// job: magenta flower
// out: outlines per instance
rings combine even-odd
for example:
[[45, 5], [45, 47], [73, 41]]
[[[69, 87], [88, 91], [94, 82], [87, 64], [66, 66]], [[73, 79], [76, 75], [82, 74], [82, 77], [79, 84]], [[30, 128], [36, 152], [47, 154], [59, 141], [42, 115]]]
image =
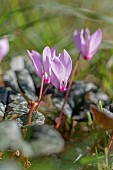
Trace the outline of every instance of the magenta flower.
[[0, 62], [2, 60], [4, 56], [8, 53], [9, 49], [9, 45], [8, 40], [7, 38], [2, 38], [4, 39], [0, 39]]
[[51, 83], [60, 91], [65, 91], [68, 79], [71, 72], [72, 66], [72, 62], [71, 58], [68, 53], [67, 53], [65, 49], [61, 54], [58, 55], [56, 51], [56, 49], [54, 46], [52, 49], [48, 47], [45, 47], [43, 51], [42, 56], [38, 53], [35, 51], [29, 52], [28, 50], [28, 53], [30, 56], [33, 62], [35, 69], [35, 70], [37, 74], [41, 79], [43, 73], [45, 77], [44, 82], [47, 83]]
[[102, 39], [102, 33], [100, 29], [99, 29], [96, 31], [91, 35], [90, 36], [90, 32], [88, 28], [86, 28], [85, 31], [85, 39], [84, 36], [84, 31], [82, 28], [81, 32], [78, 32], [76, 29], [74, 32], [74, 42], [76, 49], [77, 47], [78, 53], [79, 51], [85, 60], [90, 60], [96, 52], [98, 49]]

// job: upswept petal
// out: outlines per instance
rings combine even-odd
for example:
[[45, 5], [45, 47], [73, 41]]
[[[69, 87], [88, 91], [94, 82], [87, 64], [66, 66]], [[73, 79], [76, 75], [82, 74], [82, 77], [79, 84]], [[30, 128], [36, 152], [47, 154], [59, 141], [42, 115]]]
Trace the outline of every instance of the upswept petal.
[[48, 46], [44, 48], [42, 54], [43, 62], [45, 62], [46, 60], [47, 55], [50, 59], [51, 57], [51, 50]]
[[102, 39], [102, 34], [101, 29], [99, 29], [91, 35], [90, 40], [89, 52], [91, 55], [92, 56], [96, 53], [97, 49], [98, 49]]
[[[56, 57], [53, 61], [51, 67], [52, 70], [59, 82], [59, 84], [64, 80], [65, 76], [65, 69], [63, 65], [59, 59], [59, 58]], [[51, 82], [53, 83], [54, 80], [51, 74], [52, 80]]]
[[81, 29], [80, 36], [82, 46], [83, 45], [86, 43], [84, 37], [84, 29]]
[[81, 42], [80, 31], [79, 33], [76, 29], [74, 32], [73, 38], [75, 47], [77, 48], [78, 52], [81, 52]]
[[42, 77], [42, 73], [43, 69], [42, 64], [42, 59], [41, 55], [37, 52], [33, 50], [30, 52], [28, 49], [27, 51], [34, 65], [35, 70], [37, 74], [40, 78]]
[[70, 56], [65, 49], [64, 49], [59, 58], [59, 59], [62, 63], [64, 65], [65, 71], [65, 80], [67, 81], [71, 72], [72, 68], [72, 61]]
[[59, 79], [58, 78], [53, 71], [52, 69], [51, 71], [51, 83], [58, 89], [60, 85]]
[[9, 49], [9, 43], [7, 38], [2, 38], [4, 39], [0, 39], [0, 62], [4, 56], [8, 53]]
[[51, 55], [52, 59], [53, 59], [58, 56], [58, 54], [56, 50], [56, 46], [55, 45], [52, 49], [51, 47]]
[[85, 29], [86, 39], [86, 46], [88, 47], [89, 46], [90, 38], [90, 32], [88, 28]]
[[83, 56], [86, 56], [86, 43], [84, 37], [84, 30], [82, 29], [80, 33], [81, 43], [81, 52]]
[[51, 55], [52, 57], [51, 53], [51, 49], [47, 46], [48, 47], [45, 47], [43, 51], [42, 56], [43, 65], [44, 69], [49, 76], [50, 76], [51, 72], [51, 60], [52, 62]]

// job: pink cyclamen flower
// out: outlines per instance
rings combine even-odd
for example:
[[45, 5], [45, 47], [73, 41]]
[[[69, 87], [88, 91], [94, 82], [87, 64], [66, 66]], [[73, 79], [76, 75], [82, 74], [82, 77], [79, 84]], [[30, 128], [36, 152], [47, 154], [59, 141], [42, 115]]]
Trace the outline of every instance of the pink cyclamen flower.
[[38, 53], [35, 51], [29, 52], [28, 50], [28, 53], [30, 56], [33, 62], [37, 75], [41, 78], [43, 73], [45, 76], [45, 83], [50, 83], [50, 82], [60, 91], [65, 91], [68, 79], [71, 72], [72, 66], [72, 62], [71, 58], [68, 53], [67, 53], [65, 49], [61, 54], [58, 55], [56, 51], [56, 49], [54, 46], [52, 49], [47, 46], [48, 47], [45, 47], [43, 51], [42, 56]]
[[0, 62], [2, 60], [4, 56], [8, 53], [9, 49], [9, 45], [8, 40], [7, 38], [4, 38], [0, 39]]
[[74, 32], [74, 42], [76, 49], [77, 47], [78, 53], [79, 51], [85, 60], [90, 60], [96, 52], [98, 49], [102, 39], [102, 34], [101, 29], [96, 30], [91, 36], [90, 33], [90, 32], [88, 28], [86, 28], [85, 31], [85, 39], [84, 36], [84, 31], [82, 28], [81, 32], [78, 32], [76, 29]]

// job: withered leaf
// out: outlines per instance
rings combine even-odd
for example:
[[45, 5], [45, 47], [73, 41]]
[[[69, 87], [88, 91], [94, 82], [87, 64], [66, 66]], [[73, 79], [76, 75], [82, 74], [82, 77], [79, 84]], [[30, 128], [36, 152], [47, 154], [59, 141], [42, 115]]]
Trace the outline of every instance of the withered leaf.
[[96, 106], [92, 105], [90, 107], [90, 111], [92, 112], [94, 119], [95, 123], [99, 125], [99, 127], [105, 130], [108, 130], [113, 129], [113, 117], [109, 114], [107, 114], [103, 111], [99, 110]]

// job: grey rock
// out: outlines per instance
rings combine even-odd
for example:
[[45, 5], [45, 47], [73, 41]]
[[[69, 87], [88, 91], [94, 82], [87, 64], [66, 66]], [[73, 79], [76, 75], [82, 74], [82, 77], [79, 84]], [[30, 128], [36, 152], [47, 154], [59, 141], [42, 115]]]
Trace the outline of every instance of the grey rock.
[[99, 101], [100, 100], [101, 100], [103, 105], [105, 105], [110, 104], [110, 100], [108, 96], [104, 93], [100, 92], [94, 93], [95, 92], [90, 92], [89, 94], [89, 98], [90, 102], [96, 104], [97, 105]]
[[[89, 110], [84, 109], [83, 111], [79, 111], [78, 113], [73, 114], [72, 119], [79, 122], [87, 122], [88, 121], [87, 112], [89, 112]], [[91, 117], [93, 120], [92, 114]]]
[[25, 66], [24, 65], [24, 56], [16, 56], [15, 58], [13, 57], [10, 64], [11, 68], [11, 70], [16, 71], [22, 71], [23, 70]]
[[111, 112], [113, 112], [113, 104], [112, 102], [109, 106], [110, 113]]
[[0, 162], [0, 170], [22, 170], [22, 166], [21, 168], [16, 161], [12, 161], [11, 159], [9, 160], [4, 160]]
[[49, 155], [53, 153], [57, 153], [62, 151], [64, 147], [64, 141], [62, 137], [58, 131], [54, 128], [51, 127], [47, 125], [44, 125], [40, 126], [36, 125], [31, 127], [33, 128], [29, 130], [33, 130], [31, 131], [31, 135], [29, 139], [30, 141], [30, 143], [34, 152], [35, 157], [36, 156]]
[[2, 103], [4, 105], [8, 104], [7, 103], [8, 94], [8, 90], [6, 88], [2, 87], [0, 87], [0, 103]]
[[76, 105], [80, 105], [84, 102], [84, 98], [87, 93], [91, 91], [96, 91], [97, 89], [97, 87], [92, 83], [87, 83], [83, 81], [78, 81], [73, 83], [69, 94], [68, 101], [68, 102], [73, 109], [76, 107], [78, 106]]
[[15, 122], [17, 121], [3, 121], [1, 122], [0, 123], [0, 138], [1, 136], [0, 145], [0, 150], [4, 150], [2, 151], [9, 149], [9, 148], [13, 150], [17, 150], [21, 151], [24, 155], [28, 156], [32, 156], [33, 154], [32, 149], [28, 143], [23, 140], [22, 136], [21, 131], [17, 123]]
[[9, 87], [16, 92], [19, 92], [20, 91], [17, 80], [15, 72], [11, 70], [7, 71], [4, 75], [4, 81], [6, 86]]
[[33, 64], [30, 58], [26, 57], [24, 57], [25, 65], [25, 69], [29, 70], [30, 73], [34, 73], [35, 72]]
[[41, 79], [37, 76], [35, 72], [30, 74], [32, 75], [31, 76], [33, 80], [35, 86], [36, 92], [36, 94], [39, 94], [41, 82]]
[[[52, 99], [54, 104], [59, 111], [63, 108], [62, 107], [64, 99], [54, 98]], [[71, 117], [72, 113], [72, 110], [68, 103], [66, 103], [64, 107], [64, 114], [68, 116], [69, 117]]]
[[111, 118], [112, 120], [113, 118], [113, 113], [108, 110], [105, 108], [103, 108], [103, 110], [104, 114]]
[[91, 91], [97, 91], [97, 86], [95, 84], [91, 83], [85, 83], [85, 92], [87, 93]]
[[26, 69], [25, 69], [21, 71], [17, 71], [16, 74], [19, 86], [22, 91], [25, 95], [26, 96], [30, 99], [37, 100], [37, 96], [35, 94], [35, 89], [33, 81], [29, 73]]

